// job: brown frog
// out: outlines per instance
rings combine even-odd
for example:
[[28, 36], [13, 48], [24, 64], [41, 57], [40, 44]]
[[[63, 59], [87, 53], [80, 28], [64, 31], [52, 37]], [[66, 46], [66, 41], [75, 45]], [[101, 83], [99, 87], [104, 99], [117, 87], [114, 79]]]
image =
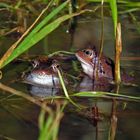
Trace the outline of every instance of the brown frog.
[[33, 61], [33, 66], [34, 68], [24, 76], [24, 82], [32, 85], [35, 85], [47, 87], [55, 87], [59, 86], [60, 82], [59, 83], [59, 78], [57, 73], [57, 69], [60, 67], [58, 63], [56, 62], [58, 61], [52, 60], [45, 60], [47, 61], [40, 59], [42, 60], [37, 60]]
[[[86, 74], [92, 79], [99, 82], [102, 81], [106, 80], [111, 83], [113, 82], [114, 84], [114, 70], [115, 66], [113, 60], [107, 57], [102, 53], [100, 58], [99, 59], [99, 54], [96, 48], [94, 47], [89, 46], [88, 48], [78, 51], [76, 54], [77, 59], [81, 62], [81, 65], [85, 74]], [[134, 83], [134, 79], [133, 77], [128, 75], [122, 68], [121, 71], [121, 78], [123, 83], [127, 84]]]
[[99, 59], [99, 55], [95, 47], [88, 47], [88, 48], [78, 51], [76, 54], [77, 59], [81, 62], [81, 65], [85, 74], [87, 74], [90, 78], [95, 79], [95, 77], [102, 78], [106, 78], [112, 80], [114, 80], [114, 63], [111, 59], [107, 57], [102, 54], [100, 58]]

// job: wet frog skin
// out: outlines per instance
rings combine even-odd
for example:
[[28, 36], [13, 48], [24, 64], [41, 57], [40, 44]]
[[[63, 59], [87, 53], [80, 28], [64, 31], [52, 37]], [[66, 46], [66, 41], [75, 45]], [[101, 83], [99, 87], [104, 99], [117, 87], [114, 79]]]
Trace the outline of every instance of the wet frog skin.
[[49, 65], [47, 60], [47, 62], [43, 61], [43, 62], [39, 60], [37, 60], [35, 61], [33, 66], [34, 66], [33, 70], [32, 70], [24, 76], [24, 82], [29, 84], [34, 85], [49, 87], [57, 87], [59, 84], [59, 78], [57, 74], [57, 70], [60, 66], [59, 65], [56, 61], [52, 61], [51, 64], [49, 61]]
[[102, 54], [100, 58], [100, 60], [98, 54], [98, 53], [95, 47], [88, 47], [88, 48], [78, 51], [76, 54], [77, 59], [80, 61], [82, 67], [85, 74], [87, 74], [90, 78], [95, 79], [95, 78], [98, 74], [98, 78], [107, 78], [113, 80], [114, 78], [114, 73], [113, 75], [114, 68], [114, 64], [112, 60], [111, 59], [107, 57]]

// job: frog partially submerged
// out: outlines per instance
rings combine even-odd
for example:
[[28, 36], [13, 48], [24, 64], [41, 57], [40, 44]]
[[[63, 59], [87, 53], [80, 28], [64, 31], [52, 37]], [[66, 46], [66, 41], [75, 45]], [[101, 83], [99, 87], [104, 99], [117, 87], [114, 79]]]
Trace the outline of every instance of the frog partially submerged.
[[[107, 79], [111, 82], [114, 81], [114, 70], [115, 66], [113, 60], [111, 60], [111, 59], [107, 57], [102, 53], [100, 58], [99, 59], [99, 54], [96, 48], [96, 47], [92, 46], [94, 47], [89, 46], [88, 48], [78, 51], [76, 54], [77, 59], [79, 60], [83, 69], [84, 73], [88, 75], [90, 78], [95, 80], [96, 78], [99, 79]], [[131, 81], [133, 78], [128, 75], [124, 72], [122, 72], [121, 75], [122, 81], [127, 82], [127, 81]]]
[[57, 72], [58, 68], [60, 67], [57, 61], [55, 60], [50, 60], [44, 61], [46, 60], [35, 60], [33, 63], [33, 69], [31, 71], [24, 75], [24, 82], [29, 84], [34, 85], [46, 87], [58, 87], [60, 85], [59, 78]]
[[102, 54], [99, 60], [99, 56], [98, 53], [95, 47], [88, 47], [88, 48], [81, 50], [76, 53], [76, 56], [81, 63], [82, 68], [83, 68], [84, 73], [86, 73], [89, 77], [93, 79], [94, 77], [95, 79], [96, 74], [97, 74], [99, 78], [106, 77], [104, 78], [114, 79], [113, 71], [114, 69], [114, 64], [112, 60]]

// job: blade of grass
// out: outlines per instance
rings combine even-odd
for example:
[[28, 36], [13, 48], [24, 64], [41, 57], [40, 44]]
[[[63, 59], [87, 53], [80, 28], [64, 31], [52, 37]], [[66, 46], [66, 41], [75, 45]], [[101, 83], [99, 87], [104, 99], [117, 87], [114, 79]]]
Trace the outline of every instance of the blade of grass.
[[61, 84], [65, 95], [67, 98], [68, 99], [70, 99], [69, 95], [67, 90], [63, 79], [59, 69], [57, 69], [57, 71], [60, 81]]
[[[4, 55], [2, 59], [0, 61], [0, 68], [1, 66], [2, 65], [5, 60], [6, 62], [7, 57], [9, 57], [11, 53], [12, 53], [19, 43], [23, 40], [23, 45], [24, 47], [36, 32], [37, 33], [45, 24], [46, 24], [57, 14], [67, 5], [68, 1], [64, 2], [64, 3], [54, 10], [36, 26], [37, 27], [32, 30], [32, 31], [31, 30], [38, 21], [40, 18], [45, 12], [49, 7], [53, 1], [53, 0], [50, 1], [50, 2], [44, 10], [43, 8], [43, 10], [36, 20], [35, 21], [27, 30], [16, 43], [13, 44]], [[25, 40], [24, 38], [24, 41], [23, 39], [25, 36], [26, 36]], [[29, 35], [27, 37], [26, 34], [27, 35], [29, 33]], [[29, 32], [30, 30], [31, 32], [30, 33]]]
[[115, 97], [119, 97], [126, 98], [134, 100], [138, 100], [140, 103], [140, 97], [131, 96], [125, 95], [124, 95], [120, 93], [119, 94], [106, 92], [98, 91], [92, 91], [94, 92], [90, 91], [92, 92], [86, 91], [88, 92], [81, 92], [73, 94], [70, 96], [84, 97], [101, 97], [105, 95], [107, 95]]
[[58, 108], [57, 106], [57, 112], [56, 110], [57, 117], [56, 122], [54, 124], [55, 129], [53, 129], [53, 140], [56, 140], [57, 138], [58, 133], [60, 124], [60, 121], [63, 116], [63, 114], [62, 114], [68, 102], [65, 100], [63, 103], [63, 104], [60, 109], [60, 107]]
[[84, 97], [101, 97], [101, 96], [106, 94], [106, 92], [95, 92], [97, 91], [90, 92], [86, 91], [88, 92], [84, 91], [86, 92], [81, 92], [72, 94], [71, 96], [75, 96]]
[[62, 87], [65, 95], [68, 100], [75, 106], [79, 109], [81, 109], [80, 105], [76, 104], [70, 97], [66, 88], [62, 75], [59, 69], [57, 69], [57, 71], [60, 81]]
[[45, 113], [46, 113], [44, 109], [42, 109], [39, 115], [39, 121], [38, 119], [39, 125], [40, 132], [44, 127], [45, 119]]
[[[49, 112], [41, 111], [39, 118], [39, 124], [40, 122], [42, 123], [38, 125], [41, 126], [43, 121], [40, 121], [40, 116], [44, 116], [41, 118], [46, 118], [46, 120], [45, 119], [43, 126], [44, 126], [41, 130], [40, 128], [40, 132], [38, 140], [56, 140], [58, 135], [59, 127], [61, 119], [63, 116], [63, 111], [66, 105], [67, 105], [67, 100], [65, 103], [65, 100], [62, 106], [61, 106], [59, 102], [56, 102], [56, 106], [55, 110], [50, 108], [51, 111]], [[48, 114], [47, 117], [46, 116], [46, 114]], [[43, 111], [43, 108], [42, 109]]]
[[0, 2], [0, 8], [7, 8], [7, 10], [13, 9], [13, 7], [9, 4], [2, 2]]
[[134, 8], [139, 7], [140, 7], [140, 2], [131, 2], [129, 1], [125, 3], [125, 6], [130, 7], [136, 7]]
[[[117, 0], [117, 3], [120, 4], [126, 4], [130, 6], [140, 6], [140, 2], [135, 2], [132, 0], [133, 1], [127, 0]], [[101, 0], [85, 0], [88, 2], [98, 2], [96, 3], [103, 1]], [[110, 1], [108, 0], [104, 0], [104, 2], [108, 3]]]
[[[41, 30], [42, 27], [43, 29], [43, 25], [44, 26], [53, 18], [58, 14], [65, 8], [69, 1], [70, 0], [67, 0], [67, 1], [63, 3], [55, 9], [41, 21], [29, 34], [26, 38], [26, 39], [23, 44], [24, 45], [26, 45], [29, 39], [30, 41], [31, 37]], [[53, 1], [53, 0], [50, 2], [52, 3]]]
[[132, 8], [130, 9], [126, 9], [118, 12], [118, 14], [123, 14], [130, 13], [138, 11], [140, 11], [140, 8]]
[[114, 33], [116, 37], [116, 33], [117, 21], [118, 20], [117, 17], [118, 16], [117, 9], [117, 1], [115, 0], [86, 0], [89, 2], [109, 2], [112, 13], [112, 17], [114, 25]]
[[53, 117], [53, 121], [49, 129], [49, 131], [46, 131], [47, 136], [46, 139], [41, 139], [44, 140], [56, 140], [57, 138], [57, 136], [59, 128], [60, 121], [63, 115], [62, 112], [59, 111], [58, 113], [58, 110], [54, 118]]
[[117, 1], [115, 0], [108, 0], [110, 4], [111, 12], [112, 10], [112, 15], [114, 26], [114, 33], [116, 37], [116, 31], [118, 19], [117, 15], [118, 17], [117, 8]]
[[[14, 50], [17, 46], [22, 40], [25, 41], [23, 39], [31, 30], [39, 20], [41, 17], [49, 7], [50, 6], [52, 1], [50, 1], [50, 2], [45, 9], [44, 8], [38, 17], [33, 23], [26, 31], [20, 38], [20, 39], [11, 46], [1, 59], [0, 62], [0, 67], [1, 69], [1, 65], [2, 65], [5, 60], [6, 62], [6, 60]], [[34, 28], [33, 32], [35, 30]], [[27, 35], [26, 39], [28, 37]]]
[[131, 12], [129, 13], [133, 21], [133, 22], [136, 26], [136, 28], [139, 34], [140, 34], [140, 25], [135, 16], [134, 17], [134, 13], [133, 15]]
[[[47, 35], [57, 28], [61, 23], [71, 18], [72, 17], [79, 15], [87, 11], [88, 10], [84, 10], [78, 13], [76, 13], [69, 15], [65, 15], [57, 19], [51, 23], [42, 28], [39, 32], [34, 35], [31, 39], [27, 41], [27, 45], [25, 47], [22, 43], [22, 42], [20, 43], [18, 47], [14, 49], [15, 50], [11, 52], [13, 53], [10, 52], [10, 56], [9, 54], [8, 57], [4, 58], [6, 60], [1, 64], [0, 63], [0, 68], [4, 67], [6, 65], [12, 61], [14, 59], [27, 50], [38, 42], [42, 39]], [[3, 58], [2, 58], [1, 61], [4, 61], [2, 60]]]
[[[40, 140], [44, 140], [48, 139], [49, 140], [48, 138], [49, 136], [48, 132], [50, 127], [52, 124], [54, 120], [52, 115], [49, 114], [49, 115], [47, 119], [43, 125], [44, 125], [44, 126], [41, 131], [40, 134], [39, 138], [37, 139]], [[45, 117], [45, 116], [44, 115], [44, 117]]]

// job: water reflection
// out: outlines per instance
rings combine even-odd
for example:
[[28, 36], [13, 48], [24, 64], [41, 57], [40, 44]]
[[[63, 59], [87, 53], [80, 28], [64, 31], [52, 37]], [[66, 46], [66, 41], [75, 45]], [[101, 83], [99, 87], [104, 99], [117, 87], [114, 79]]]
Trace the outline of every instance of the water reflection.
[[[60, 140], [95, 140], [98, 134], [98, 140], [107, 140], [110, 124], [110, 119], [112, 107], [112, 100], [94, 100], [90, 98], [85, 98], [78, 102], [84, 105], [88, 103], [89, 108], [78, 113], [71, 113], [71, 107], [69, 110], [65, 109], [65, 114], [61, 124], [59, 136]], [[125, 110], [122, 106], [119, 108], [120, 114], [118, 120], [118, 127], [117, 132], [116, 139], [128, 140], [128, 138], [135, 140], [139, 140], [139, 115], [140, 117], [139, 108], [139, 103], [128, 104]], [[0, 127], [1, 133], [6, 135], [13, 136], [18, 139], [37, 139], [38, 128], [33, 126], [29, 125], [27, 131], [23, 131], [25, 127], [16, 120], [16, 124], [12, 119], [12, 125], [8, 125], [11, 123], [9, 121], [11, 117], [8, 112], [10, 110], [8, 108], [4, 116], [2, 116], [2, 111], [0, 111], [1, 115], [0, 121], [1, 126]], [[91, 21], [78, 23], [78, 27], [74, 36], [74, 41], [72, 45], [78, 48], [85, 46], [86, 42], [92, 41], [95, 45], [99, 46], [98, 41], [100, 38], [100, 20]], [[68, 50], [71, 48], [65, 47], [70, 45], [70, 40], [69, 35], [65, 33], [65, 27], [62, 27], [50, 34], [46, 40], [48, 46], [52, 46], [48, 48], [47, 53], [50, 53], [59, 50]], [[125, 38], [123, 38], [123, 56], [135, 56], [139, 57], [139, 37], [135, 38], [134, 37], [135, 34], [125, 28], [130, 26], [126, 23], [124, 28], [123, 26], [123, 34]], [[81, 81], [77, 87], [76, 91], [91, 91], [95, 90], [102, 91], [109, 91], [113, 90], [113, 85], [107, 84], [105, 80], [101, 81], [95, 82], [87, 76], [84, 76]], [[104, 51], [109, 57], [113, 57], [113, 49], [114, 44], [113, 39], [113, 28], [112, 23], [110, 18], [105, 18], [105, 32]], [[34, 96], [43, 98], [53, 96], [59, 94], [59, 88], [49, 88], [37, 86], [30, 85], [28, 92]], [[4, 76], [5, 80], [2, 80], [6, 83], [17, 76], [15, 71], [19, 71], [23, 70], [23, 66], [14, 65], [10, 65], [4, 71]], [[134, 72], [136, 78], [139, 83], [139, 66], [138, 68], [139, 61], [122, 61], [121, 65], [126, 66], [126, 70], [130, 72]], [[130, 86], [131, 87], [126, 87], [122, 86], [120, 92], [132, 95], [135, 95], [135, 93], [139, 93], [140, 89]], [[24, 117], [29, 117], [25, 114], [38, 117], [38, 115], [33, 114], [36, 109], [27, 107], [26, 105], [30, 104], [25, 101], [22, 106], [27, 112], [22, 112]], [[44, 54], [45, 52], [43, 47], [40, 47], [43, 43], [38, 44], [39, 49], [34, 46], [30, 51], [31, 54]], [[92, 111], [93, 107], [98, 107], [99, 116], [99, 120], [96, 127], [94, 127], [92, 120], [95, 119], [95, 115]], [[4, 49], [12, 44], [11, 39], [7, 38], [3, 40], [2, 45]], [[14, 88], [25, 91], [22, 87], [15, 83]], [[22, 105], [20, 100], [16, 107], [17, 108]], [[11, 113], [18, 115], [16, 111], [12, 109]], [[64, 67], [70, 71], [69, 64]], [[0, 53], [1, 55], [5, 52], [1, 49]], [[10, 133], [6, 132], [7, 127]], [[30, 133], [34, 128], [35, 132]], [[23, 136], [24, 133], [24, 138], [21, 138], [21, 134]], [[12, 130], [16, 130], [18, 132], [13, 132]], [[13, 127], [17, 124], [17, 128]], [[20, 126], [20, 134], [18, 131]], [[94, 36], [97, 36], [93, 40]], [[9, 107], [13, 109], [13, 106]], [[14, 68], [14, 73], [12, 72]], [[17, 99], [15, 102], [17, 103]], [[135, 114], [132, 112], [136, 112]], [[94, 42], [97, 41], [97, 43]]]
[[[63, 119], [60, 129], [60, 139], [67, 140], [71, 140], [69, 139], [76, 140], [106, 140], [108, 136], [108, 133], [110, 124], [110, 120], [106, 117], [101, 116], [96, 125], [95, 124], [95, 117], [93, 113], [92, 114], [92, 109], [87, 109], [85, 110], [81, 110], [80, 112], [76, 113], [70, 113], [68, 114], [66, 113]], [[101, 115], [100, 113], [99, 116]], [[68, 127], [65, 127], [66, 126]]]
[[32, 96], [43, 98], [52, 97], [56, 95], [57, 95], [57, 93], [61, 90], [59, 88], [53, 87], [44, 87], [38, 86], [30, 85], [28, 89], [31, 95], [34, 95]]
[[94, 80], [89, 77], [85, 75], [82, 79], [77, 89], [79, 90], [77, 91], [111, 91], [114, 87], [114, 85], [113, 84], [109, 83], [108, 79], [105, 78], [101, 78], [97, 80]]

